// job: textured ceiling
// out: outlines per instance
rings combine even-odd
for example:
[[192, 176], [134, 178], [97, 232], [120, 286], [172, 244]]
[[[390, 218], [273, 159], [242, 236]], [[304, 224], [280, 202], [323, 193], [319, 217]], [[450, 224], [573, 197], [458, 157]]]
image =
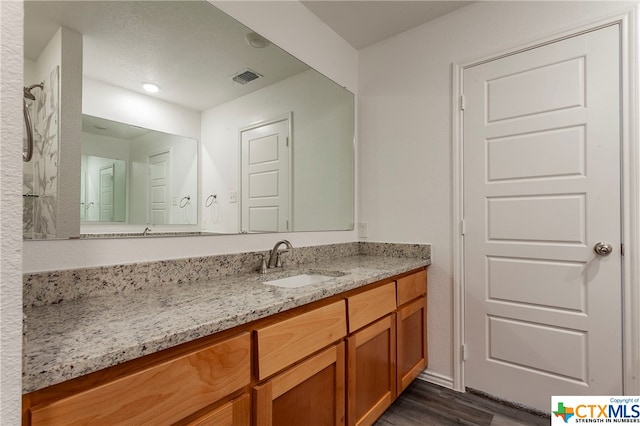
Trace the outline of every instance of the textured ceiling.
[[438, 1], [424, 0], [404, 1], [400, 0], [394, 1], [363, 0], [355, 1], [303, 1], [303, 4], [356, 49], [361, 49], [418, 26], [472, 3], [471, 1]]
[[[85, 76], [130, 90], [146, 94], [141, 88], [141, 82], [155, 82], [163, 89], [153, 96], [198, 111], [203, 111], [307, 70], [307, 66], [272, 44], [260, 50], [245, 43], [245, 36], [252, 31], [203, 0], [161, 1], [25, 1], [25, 57], [34, 61], [61, 25], [83, 34], [83, 69]], [[304, 5], [323, 20], [354, 47], [359, 49], [407, 30], [470, 3], [457, 1], [304, 1]], [[264, 76], [244, 86], [232, 81], [232, 76], [248, 68]]]
[[[260, 50], [249, 46], [244, 39], [250, 30], [204, 1], [26, 1], [25, 6], [25, 57], [35, 60], [60, 25], [83, 34], [83, 71], [85, 76], [141, 93], [141, 83], [147, 81], [159, 84], [163, 90], [152, 96], [199, 111], [205, 110], [307, 70], [307, 66], [272, 44]], [[232, 81], [231, 77], [247, 68], [254, 70], [265, 77], [243, 86]]]

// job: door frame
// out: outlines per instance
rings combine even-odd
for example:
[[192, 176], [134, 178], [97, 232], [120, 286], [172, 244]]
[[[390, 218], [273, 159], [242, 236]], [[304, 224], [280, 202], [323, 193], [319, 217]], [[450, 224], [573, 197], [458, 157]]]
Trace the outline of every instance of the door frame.
[[640, 45], [638, 41], [638, 5], [625, 12], [542, 37], [538, 37], [530, 42], [488, 53], [478, 57], [452, 64], [452, 159], [453, 181], [452, 217], [453, 255], [453, 368], [452, 388], [459, 391], [465, 391], [464, 362], [464, 298], [465, 292], [463, 218], [463, 113], [462, 108], [463, 74], [465, 69], [588, 32], [616, 24], [620, 26], [621, 70], [621, 210], [622, 240], [624, 244], [621, 282], [622, 286], [623, 368], [622, 374], [624, 395], [636, 395], [640, 393], [640, 355], [632, 349], [640, 347], [640, 144], [638, 116], [640, 96], [639, 67]]
[[289, 230], [285, 232], [292, 232], [294, 222], [293, 193], [293, 180], [294, 170], [293, 165], [294, 149], [293, 126], [293, 112], [290, 112], [277, 116], [271, 119], [255, 122], [243, 127], [239, 128], [238, 133], [238, 153], [237, 204], [238, 202], [237, 214], [238, 232], [242, 233], [242, 206], [241, 204], [242, 196], [242, 136], [243, 132], [252, 130], [257, 128], [287, 120], [288, 120], [288, 138], [289, 146], [288, 155], [289, 179], [288, 183], [289, 199]]

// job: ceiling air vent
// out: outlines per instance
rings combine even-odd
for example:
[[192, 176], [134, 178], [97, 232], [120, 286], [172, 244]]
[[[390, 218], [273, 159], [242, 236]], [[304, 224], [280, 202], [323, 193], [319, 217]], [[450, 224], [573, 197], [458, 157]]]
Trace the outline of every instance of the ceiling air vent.
[[249, 69], [247, 69], [243, 71], [234, 76], [232, 79], [236, 82], [244, 85], [260, 77], [261, 77], [261, 75]]

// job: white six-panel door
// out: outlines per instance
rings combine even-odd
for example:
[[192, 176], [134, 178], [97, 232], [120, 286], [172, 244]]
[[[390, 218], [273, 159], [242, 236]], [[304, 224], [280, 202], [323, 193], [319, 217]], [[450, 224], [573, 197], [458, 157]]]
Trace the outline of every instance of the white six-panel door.
[[148, 156], [149, 170], [148, 180], [149, 214], [149, 223], [155, 225], [169, 224], [171, 220], [171, 202], [170, 198], [171, 172], [171, 151], [167, 151]]
[[291, 221], [290, 214], [290, 157], [289, 134], [289, 119], [284, 119], [241, 131], [241, 231], [250, 233], [257, 232], [281, 232], [290, 230]]
[[113, 221], [114, 213], [114, 172], [115, 164], [100, 169], [100, 221]]
[[[548, 411], [551, 395], [616, 395], [622, 393], [621, 265], [620, 234], [620, 100], [619, 27], [615, 25], [465, 69], [463, 73], [464, 207], [465, 350], [465, 386]], [[593, 246], [601, 240], [610, 244], [613, 252], [607, 256], [595, 255]]]

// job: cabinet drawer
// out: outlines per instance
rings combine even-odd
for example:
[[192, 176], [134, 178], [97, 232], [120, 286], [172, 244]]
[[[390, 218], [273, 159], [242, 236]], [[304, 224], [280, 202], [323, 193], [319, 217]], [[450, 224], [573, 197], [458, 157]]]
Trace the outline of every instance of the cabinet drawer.
[[392, 282], [382, 286], [348, 298], [349, 328], [349, 332], [351, 333], [376, 320], [392, 312], [396, 309], [396, 293], [395, 284]]
[[397, 280], [397, 305], [400, 306], [418, 297], [426, 294], [427, 288], [427, 274], [426, 270], [420, 271]]
[[261, 380], [279, 371], [288, 366], [346, 336], [346, 311], [344, 301], [340, 301], [288, 319], [260, 329], [256, 330], [258, 357], [258, 378]]
[[48, 404], [36, 405], [30, 409], [32, 425], [105, 424], [136, 424], [169, 425], [186, 417], [239, 389], [250, 384], [250, 368], [251, 356], [250, 333], [244, 333], [240, 335], [192, 352], [176, 358]]
[[243, 394], [243, 395], [225, 404], [217, 409], [185, 424], [188, 426], [250, 426], [250, 414], [251, 410], [250, 403], [250, 398], [248, 394]]

